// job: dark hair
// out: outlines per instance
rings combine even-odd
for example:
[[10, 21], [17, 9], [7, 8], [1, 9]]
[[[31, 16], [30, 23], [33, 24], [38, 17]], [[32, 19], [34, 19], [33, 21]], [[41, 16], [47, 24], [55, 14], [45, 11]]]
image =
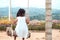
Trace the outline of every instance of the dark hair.
[[25, 10], [23, 9], [19, 9], [17, 13], [17, 17], [20, 16], [25, 16]]

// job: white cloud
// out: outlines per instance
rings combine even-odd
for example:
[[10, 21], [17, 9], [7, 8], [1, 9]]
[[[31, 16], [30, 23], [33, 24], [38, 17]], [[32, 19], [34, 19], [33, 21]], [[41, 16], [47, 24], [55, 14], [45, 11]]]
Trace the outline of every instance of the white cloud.
[[12, 0], [12, 7], [27, 7], [28, 0]]
[[[29, 7], [34, 7], [41, 8], [45, 8], [45, 0], [29, 0]], [[12, 6], [13, 7], [28, 7], [28, 0], [11, 0]], [[52, 0], [52, 8], [55, 9], [60, 9], [60, 0]], [[9, 5], [9, 0], [0, 0], [0, 7], [8, 7]]]
[[55, 9], [60, 9], [60, 0], [52, 0], [52, 8]]
[[[11, 3], [12, 7], [28, 7], [28, 0], [11, 0]], [[45, 5], [44, 2], [45, 4], [45, 0], [29, 0], [30, 4], [29, 2], [29, 7], [35, 7], [39, 8], [43, 7], [44, 9]], [[4, 7], [9, 6], [9, 1], [5, 0], [1, 0], [0, 3], [0, 5], [3, 5], [1, 6], [0, 7]]]
[[8, 7], [9, 3], [9, 0], [0, 0], [0, 7]]
[[43, 8], [45, 8], [45, 0], [30, 0], [30, 5], [29, 3], [30, 7], [32, 7]]
[[[45, 8], [45, 0], [29, 0], [29, 7], [34, 7], [41, 8]], [[12, 0], [12, 7], [28, 7], [28, 0]]]

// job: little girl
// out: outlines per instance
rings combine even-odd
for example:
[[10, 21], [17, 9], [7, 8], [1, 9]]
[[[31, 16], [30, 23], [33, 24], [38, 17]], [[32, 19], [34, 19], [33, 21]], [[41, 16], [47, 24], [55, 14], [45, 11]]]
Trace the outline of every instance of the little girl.
[[[27, 24], [29, 23], [29, 18], [25, 16], [25, 10], [23, 9], [19, 9], [17, 13], [17, 17], [15, 21], [12, 22], [16, 23], [16, 25], [15, 32], [17, 36], [22, 38], [22, 40], [23, 40], [28, 37], [28, 28]], [[14, 40], [16, 40], [16, 36], [15, 35]]]

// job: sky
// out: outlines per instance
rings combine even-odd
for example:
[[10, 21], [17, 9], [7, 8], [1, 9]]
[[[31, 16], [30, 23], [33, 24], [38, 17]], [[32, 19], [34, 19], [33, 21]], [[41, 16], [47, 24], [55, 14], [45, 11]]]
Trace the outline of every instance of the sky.
[[[16, 7], [23, 7], [27, 8], [28, 6], [28, 0], [11, 0], [11, 5], [13, 8]], [[40, 8], [45, 8], [45, 0], [29, 0], [29, 7], [33, 7]], [[60, 9], [60, 0], [52, 0], [52, 8], [55, 9]], [[5, 7], [9, 7], [9, 0], [0, 0], [0, 8]]]

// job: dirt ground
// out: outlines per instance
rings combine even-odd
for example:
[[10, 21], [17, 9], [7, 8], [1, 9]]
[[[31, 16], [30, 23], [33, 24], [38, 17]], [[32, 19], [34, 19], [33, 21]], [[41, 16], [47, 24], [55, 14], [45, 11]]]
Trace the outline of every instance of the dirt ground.
[[[43, 31], [37, 32], [33, 31], [29, 31], [31, 32], [31, 37], [25, 40], [45, 40], [45, 32]], [[52, 32], [52, 40], [60, 40], [60, 30], [56, 29], [53, 29]], [[13, 37], [11, 37], [7, 36], [6, 32], [4, 31], [0, 31], [0, 40], [14, 40]], [[17, 40], [21, 40], [21, 38], [17, 37]]]

